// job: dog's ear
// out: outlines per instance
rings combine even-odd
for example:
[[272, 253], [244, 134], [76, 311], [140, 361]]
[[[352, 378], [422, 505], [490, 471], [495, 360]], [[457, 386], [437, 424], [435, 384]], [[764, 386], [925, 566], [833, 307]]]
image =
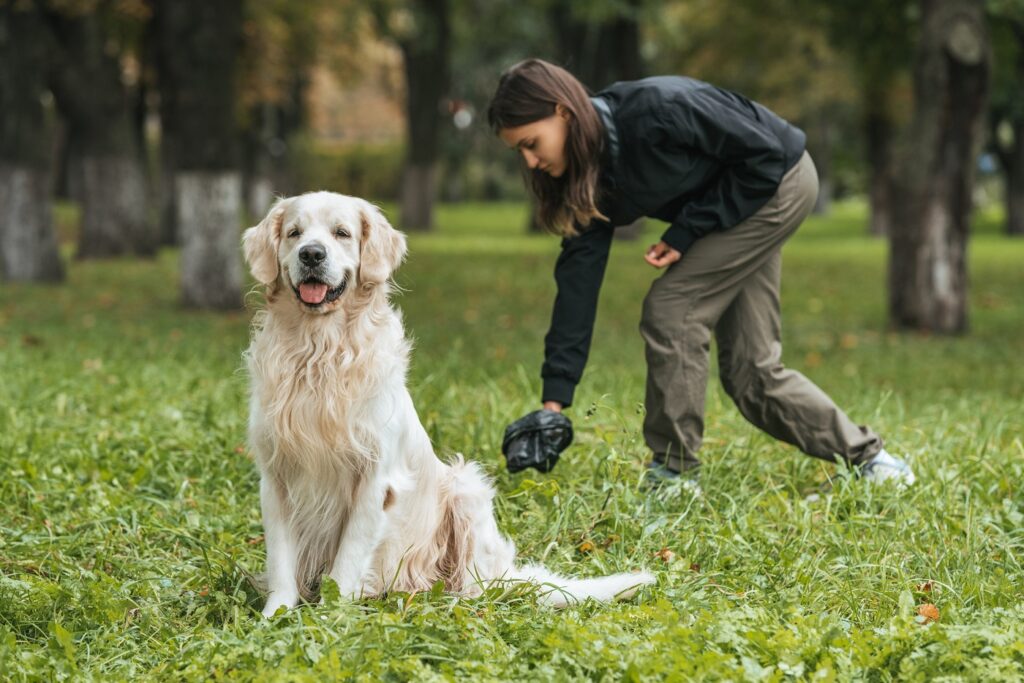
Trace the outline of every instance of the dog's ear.
[[290, 199], [282, 198], [274, 204], [264, 219], [257, 225], [246, 230], [243, 235], [243, 246], [245, 258], [255, 279], [265, 285], [271, 285], [277, 280], [279, 268], [278, 263], [277, 251], [281, 236], [281, 228], [285, 209]]
[[377, 285], [385, 282], [397, 268], [405, 257], [407, 249], [405, 235], [392, 227], [377, 207], [364, 200], [361, 210], [362, 236], [360, 247], [359, 282], [365, 285]]

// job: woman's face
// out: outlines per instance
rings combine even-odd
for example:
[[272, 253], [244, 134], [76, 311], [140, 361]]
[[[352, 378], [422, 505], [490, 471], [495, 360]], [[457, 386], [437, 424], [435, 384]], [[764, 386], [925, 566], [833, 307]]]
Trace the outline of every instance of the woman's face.
[[568, 111], [560, 105], [556, 105], [556, 112], [551, 116], [521, 126], [501, 129], [499, 136], [506, 145], [522, 154], [527, 167], [532, 170], [538, 169], [553, 177], [560, 177], [565, 173], [567, 165], [567, 157], [565, 152], [569, 115]]

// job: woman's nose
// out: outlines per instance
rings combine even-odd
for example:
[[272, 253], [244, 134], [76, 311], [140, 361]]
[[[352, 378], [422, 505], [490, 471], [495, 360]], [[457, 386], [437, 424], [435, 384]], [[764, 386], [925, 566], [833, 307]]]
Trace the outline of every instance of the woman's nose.
[[529, 169], [533, 169], [537, 167], [538, 161], [537, 157], [529, 151], [524, 149], [522, 151], [525, 162]]

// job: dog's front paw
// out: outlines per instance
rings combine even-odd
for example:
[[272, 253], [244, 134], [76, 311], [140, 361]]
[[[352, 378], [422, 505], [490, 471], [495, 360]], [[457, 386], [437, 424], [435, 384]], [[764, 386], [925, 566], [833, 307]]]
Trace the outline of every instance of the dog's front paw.
[[281, 607], [289, 609], [295, 606], [298, 600], [297, 596], [286, 595], [282, 593], [272, 593], [268, 598], [262, 613], [264, 617], [269, 618], [275, 615]]

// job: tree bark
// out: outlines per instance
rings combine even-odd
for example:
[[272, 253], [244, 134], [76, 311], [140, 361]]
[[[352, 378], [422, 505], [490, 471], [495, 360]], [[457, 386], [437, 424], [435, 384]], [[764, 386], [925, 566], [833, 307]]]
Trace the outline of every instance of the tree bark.
[[46, 29], [33, 7], [2, 3], [0, 7], [0, 142], [0, 275], [8, 280], [31, 281], [61, 281], [64, 277], [52, 217], [51, 159], [52, 153], [52, 133], [41, 100], [45, 87], [47, 61], [45, 46], [37, 37]]
[[889, 236], [892, 228], [894, 205], [892, 144], [894, 131], [892, 122], [889, 116], [869, 103], [869, 108], [865, 120], [865, 132], [869, 172], [870, 234], [879, 237]]
[[[570, 3], [555, 3], [551, 8], [551, 18], [559, 37], [560, 61], [590, 90], [597, 91], [616, 81], [640, 79], [644, 76], [643, 62], [640, 52], [640, 32], [639, 21], [640, 3], [636, 0], [628, 0], [616, 13], [602, 21], [581, 20]], [[628, 225], [620, 226], [615, 230], [614, 237], [621, 240], [636, 240], [643, 230], [646, 221], [642, 217]], [[531, 219], [529, 230], [535, 231], [535, 220]]]
[[241, 225], [242, 189], [241, 173], [235, 171], [223, 172], [196, 171], [179, 173], [176, 179], [178, 215], [177, 223], [181, 226], [181, 267], [183, 303], [189, 308], [237, 309], [241, 301], [242, 266], [238, 257], [239, 243], [237, 226]]
[[1013, 123], [1013, 144], [1004, 157], [1006, 220], [1006, 234], [1012, 236], [1024, 236], [1024, 120], [1018, 120]]
[[239, 245], [242, 203], [241, 177], [238, 169], [240, 137], [236, 116], [236, 61], [242, 42], [242, 0], [158, 0], [155, 4], [158, 76], [162, 97], [161, 115], [175, 145], [173, 177], [176, 225], [182, 243], [181, 268], [183, 302], [187, 307], [223, 309], [241, 307], [242, 274]]
[[915, 111], [908, 152], [902, 163], [897, 221], [892, 227], [889, 272], [890, 300], [890, 322], [894, 327], [946, 334], [964, 332], [968, 327], [966, 251], [976, 155], [980, 147], [981, 132], [989, 85], [991, 56], [983, 0], [922, 0], [921, 35], [915, 70]]
[[50, 81], [58, 108], [67, 123], [69, 162], [69, 186], [82, 206], [78, 258], [99, 258], [132, 253], [153, 256], [157, 246], [155, 230], [149, 225], [147, 211], [148, 201], [146, 175], [135, 122], [134, 101], [122, 83], [119, 56], [108, 52], [101, 9], [77, 15], [57, 8], [46, 11], [47, 22], [56, 39], [55, 62]]
[[64, 280], [64, 271], [59, 255], [52, 217], [51, 180], [48, 170], [26, 165], [9, 165], [0, 161], [0, 271], [5, 279], [13, 281], [57, 282]]
[[440, 149], [443, 120], [443, 100], [448, 92], [450, 75], [450, 33], [448, 0], [421, 0], [413, 13], [416, 25], [411, 35], [400, 40], [407, 92], [407, 150], [401, 192], [400, 222], [403, 229], [425, 231], [433, 228], [433, 206], [436, 192], [435, 179]]

